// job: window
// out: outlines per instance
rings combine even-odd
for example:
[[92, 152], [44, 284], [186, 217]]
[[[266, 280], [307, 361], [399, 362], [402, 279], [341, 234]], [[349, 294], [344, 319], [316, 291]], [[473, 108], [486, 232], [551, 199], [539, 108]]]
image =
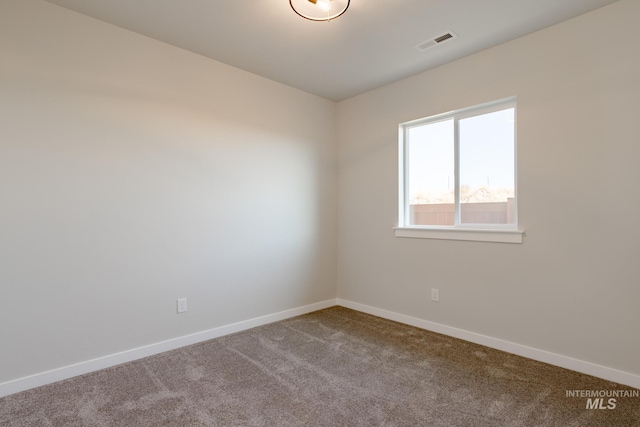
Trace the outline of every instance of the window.
[[395, 236], [522, 243], [522, 235], [517, 223], [515, 132], [516, 124], [516, 98], [502, 100], [400, 124], [399, 156], [400, 160], [400, 197], [399, 222]]

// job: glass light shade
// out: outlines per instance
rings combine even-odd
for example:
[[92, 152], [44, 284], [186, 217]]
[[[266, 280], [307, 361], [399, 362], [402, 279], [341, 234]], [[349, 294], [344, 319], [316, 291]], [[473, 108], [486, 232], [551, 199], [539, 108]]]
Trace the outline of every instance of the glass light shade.
[[[290, 0], [290, 5], [295, 12], [303, 18], [315, 21], [330, 21], [340, 16], [346, 11], [350, 4], [350, 0]], [[329, 5], [328, 11], [326, 5]]]

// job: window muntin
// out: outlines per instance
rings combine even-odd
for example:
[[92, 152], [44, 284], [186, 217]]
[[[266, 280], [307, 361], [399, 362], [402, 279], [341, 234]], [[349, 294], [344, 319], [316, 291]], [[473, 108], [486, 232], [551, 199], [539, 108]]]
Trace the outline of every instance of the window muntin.
[[399, 228], [478, 229], [513, 230], [517, 229], [515, 141], [515, 98], [504, 100], [400, 124], [400, 209]]

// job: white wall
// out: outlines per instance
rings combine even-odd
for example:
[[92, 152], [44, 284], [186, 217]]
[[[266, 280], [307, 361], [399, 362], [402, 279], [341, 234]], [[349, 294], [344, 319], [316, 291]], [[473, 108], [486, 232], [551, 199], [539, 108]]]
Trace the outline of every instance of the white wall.
[[[640, 309], [640, 234], [638, 185], [640, 181], [638, 115], [640, 95], [640, 57], [638, 53], [640, 1], [624, 0], [558, 25], [350, 99], [338, 104], [339, 187], [338, 270], [338, 298], [449, 326], [634, 374], [640, 374]], [[518, 171], [520, 223], [526, 233], [523, 245], [395, 238], [392, 229], [397, 223], [397, 129], [398, 123], [514, 95], [518, 96]], [[440, 289], [440, 303], [431, 303], [429, 293], [432, 287]]]
[[[0, 279], [2, 307], [0, 311], [0, 383], [141, 346], [325, 300], [336, 296], [336, 191], [335, 104], [251, 74], [83, 16], [39, 0], [1, 0], [0, 7]], [[176, 298], [188, 297], [189, 312], [176, 315]]]

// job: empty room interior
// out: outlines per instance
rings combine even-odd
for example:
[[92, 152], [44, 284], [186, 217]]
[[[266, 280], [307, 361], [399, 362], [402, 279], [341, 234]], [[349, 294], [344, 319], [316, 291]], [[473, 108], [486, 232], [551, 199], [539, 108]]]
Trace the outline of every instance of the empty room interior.
[[[554, 420], [582, 420], [582, 425], [640, 425], [640, 228], [638, 107], [640, 98], [640, 0], [400, 0], [268, 0], [243, 2], [227, 0], [0, 0], [0, 425], [479, 425], [554, 425]], [[448, 157], [428, 164], [451, 164], [443, 199], [410, 195], [427, 174], [418, 163], [420, 136], [444, 122], [452, 123]], [[499, 109], [512, 112], [507, 124], [513, 137], [506, 157], [491, 146], [469, 148], [468, 119]], [[465, 179], [478, 158], [504, 161], [510, 177], [509, 195], [491, 193], [499, 178], [487, 176], [471, 198]], [[49, 403], [82, 389], [80, 409], [24, 409], [44, 396]], [[99, 382], [125, 369], [145, 375], [145, 381], [117, 382], [121, 404]], [[497, 223], [466, 217], [472, 204], [509, 208]], [[180, 374], [180, 393], [162, 375], [159, 363], [192, 367]], [[324, 5], [348, 7], [328, 19], [302, 16]], [[238, 362], [237, 374], [204, 384], [207, 374]], [[232, 411], [231, 396], [256, 411], [251, 416]], [[134, 418], [116, 422], [98, 408], [108, 407]], [[322, 398], [346, 405], [321, 416]], [[149, 379], [153, 392], [136, 397], [135, 387]], [[450, 209], [443, 224], [428, 212]], [[232, 389], [236, 383], [253, 402], [243, 402]], [[95, 421], [62, 421], [90, 413]], [[210, 403], [186, 416], [206, 395]], [[535, 384], [531, 402], [523, 384]], [[436, 404], [425, 410], [415, 396]], [[530, 362], [518, 375], [509, 370]], [[378, 393], [378, 382], [390, 388]]]

